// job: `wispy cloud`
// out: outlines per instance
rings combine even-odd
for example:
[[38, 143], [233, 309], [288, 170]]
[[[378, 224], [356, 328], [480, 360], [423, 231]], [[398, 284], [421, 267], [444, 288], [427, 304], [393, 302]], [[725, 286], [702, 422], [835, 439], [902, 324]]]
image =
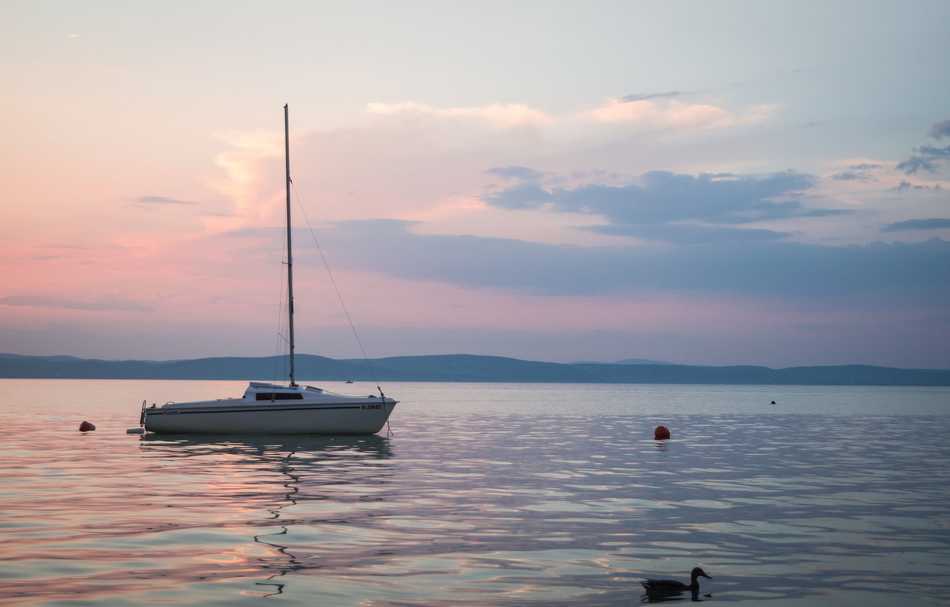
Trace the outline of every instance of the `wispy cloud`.
[[686, 245], [717, 243], [747, 243], [777, 241], [789, 238], [789, 233], [764, 229], [738, 228], [689, 224], [674, 224], [655, 225], [613, 224], [594, 226], [585, 229], [602, 234], [610, 235], [631, 236], [646, 240], [661, 241]]
[[922, 156], [915, 155], [895, 165], [897, 169], [904, 172], [909, 175], [914, 174], [921, 170], [932, 173], [936, 171], [937, 165], [932, 160]]
[[848, 165], [845, 170], [832, 174], [831, 178], [838, 181], [871, 181], [875, 180], [874, 173], [880, 169], [882, 165], [878, 163], [872, 163], [862, 162]]
[[539, 184], [531, 182], [517, 184], [500, 191], [489, 194], [482, 199], [490, 205], [511, 210], [539, 208], [550, 202], [555, 201], [556, 195]]
[[477, 106], [438, 108], [427, 104], [408, 101], [396, 103], [387, 103], [375, 102], [367, 104], [367, 111], [372, 114], [388, 116], [425, 116], [447, 118], [474, 119], [488, 123], [494, 126], [504, 128], [545, 125], [553, 122], [553, 118], [543, 111], [523, 104], [493, 104]]
[[892, 232], [916, 230], [927, 230], [950, 229], [950, 219], [944, 218], [929, 218], [925, 219], [916, 219], [901, 221], [889, 224], [881, 228], [881, 232]]
[[537, 180], [543, 177], [544, 173], [527, 167], [514, 165], [510, 166], [493, 167], [485, 171], [488, 174], [505, 179], [509, 179], [531, 181]]
[[[797, 198], [817, 184], [814, 176], [792, 172], [783, 172], [760, 176], [747, 176], [727, 174], [706, 174], [694, 175], [656, 171], [643, 174], [637, 182], [624, 185], [590, 184], [567, 188], [547, 188], [535, 182], [522, 182], [487, 194], [482, 198], [488, 205], [508, 209], [539, 209], [547, 211], [599, 215], [615, 227], [599, 229], [602, 233], [647, 235], [644, 227], [696, 221], [714, 224], [746, 224], [760, 221], [847, 214], [851, 210], [807, 207]], [[686, 234], [686, 228], [669, 228], [655, 231], [655, 236]], [[690, 235], [699, 235], [699, 230], [691, 229]]]
[[832, 179], [840, 181], [867, 181], [872, 178], [865, 173], [857, 171], [843, 171], [832, 175], [831, 176]]
[[[920, 171], [935, 173], [939, 167], [939, 163], [950, 158], [950, 145], [943, 147], [925, 144], [915, 148], [912, 155], [906, 160], [899, 163], [896, 168], [908, 174], [914, 174]], [[928, 135], [935, 139], [940, 139], [946, 136], [950, 138], [950, 120], [943, 120], [932, 125]]]
[[0, 297], [0, 305], [33, 307], [96, 311], [145, 311], [150, 309], [149, 307], [137, 302], [116, 298], [92, 300], [84, 300], [41, 295], [12, 295], [10, 296]]
[[197, 202], [170, 197], [154, 195], [143, 195], [133, 199], [133, 202], [140, 204], [151, 205], [197, 205]]
[[933, 124], [930, 130], [930, 136], [935, 139], [940, 139], [944, 137], [950, 137], [950, 120], [945, 120]]
[[642, 101], [645, 100], [671, 98], [688, 94], [680, 91], [665, 91], [667, 92], [639, 93], [626, 95], [620, 98], [621, 101], [626, 102]]
[[938, 162], [950, 158], [950, 145], [941, 148], [935, 146], [923, 145], [916, 148], [914, 155], [897, 165], [897, 169], [904, 171], [907, 174], [914, 174], [922, 170], [931, 173], [937, 172], [938, 166]]
[[902, 191], [919, 190], [927, 190], [938, 191], [942, 189], [941, 184], [927, 185], [915, 184], [906, 180], [901, 180], [901, 182], [892, 190], [902, 192]]
[[673, 292], [751, 294], [775, 296], [819, 295], [826, 296], [848, 295], [881, 298], [912, 293], [928, 293], [941, 302], [950, 297], [950, 242], [938, 239], [914, 243], [875, 243], [859, 246], [827, 246], [793, 242], [767, 235], [758, 241], [740, 242], [730, 238], [715, 239], [693, 246], [575, 246], [544, 244], [511, 239], [417, 233], [413, 223], [396, 221], [357, 221], [340, 223], [322, 233], [321, 239], [340, 254], [338, 262], [351, 268], [371, 269], [400, 278], [435, 281], [463, 286], [560, 295], [669, 291]]
[[668, 94], [639, 98], [631, 96], [609, 100], [603, 104], [585, 113], [586, 117], [597, 123], [637, 125], [653, 128], [704, 129], [726, 128], [763, 122], [773, 114], [776, 108], [770, 105], [757, 105], [738, 112], [731, 111], [716, 105], [705, 103], [687, 103], [674, 99]]
[[653, 129], [718, 129], [759, 123], [768, 119], [777, 110], [775, 105], [756, 105], [735, 111], [709, 103], [686, 103], [676, 98], [688, 93], [678, 91], [636, 94], [610, 99], [596, 107], [562, 114], [551, 114], [541, 109], [518, 103], [501, 103], [478, 106], [440, 107], [413, 101], [390, 103], [374, 102], [366, 105], [367, 113], [380, 116], [475, 120], [500, 128], [545, 127], [554, 125], [601, 124], [622, 124]]

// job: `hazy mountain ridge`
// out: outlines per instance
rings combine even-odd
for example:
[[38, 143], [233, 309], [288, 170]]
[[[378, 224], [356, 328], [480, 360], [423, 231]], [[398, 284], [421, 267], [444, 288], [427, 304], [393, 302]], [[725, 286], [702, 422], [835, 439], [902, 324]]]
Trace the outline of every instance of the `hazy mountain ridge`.
[[603, 361], [581, 360], [574, 361], [569, 364], [626, 364], [637, 365], [642, 364], [665, 365], [673, 365], [678, 364], [664, 361], [636, 358], [629, 358], [615, 361]]
[[[296, 357], [297, 378], [310, 380], [417, 381], [632, 383], [827, 385], [905, 385], [950, 386], [950, 369], [906, 369], [865, 365], [816, 366], [775, 369], [762, 366], [706, 366], [661, 364], [556, 363], [524, 360], [502, 357], [459, 354], [386, 357], [366, 361], [355, 359], [334, 359], [317, 355], [301, 354]], [[0, 353], [0, 378], [140, 379], [285, 379], [286, 357], [222, 357], [161, 361], [85, 359], [67, 356], [30, 356]]]

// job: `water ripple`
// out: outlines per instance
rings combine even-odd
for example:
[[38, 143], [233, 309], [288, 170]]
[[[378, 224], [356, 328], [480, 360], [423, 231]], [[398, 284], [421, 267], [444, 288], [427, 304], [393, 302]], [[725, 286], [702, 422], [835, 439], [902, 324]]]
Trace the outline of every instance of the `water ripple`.
[[[650, 575], [680, 577], [699, 563], [715, 577], [703, 589], [719, 601], [782, 605], [946, 603], [950, 583], [941, 575], [950, 565], [950, 416], [701, 415], [621, 415], [591, 412], [594, 393], [573, 385], [574, 398], [586, 399], [585, 414], [545, 416], [520, 412], [509, 395], [504, 413], [444, 415], [444, 411], [398, 416], [395, 437], [317, 438], [263, 437], [134, 437], [123, 434], [128, 412], [103, 407], [95, 434], [81, 435], [60, 423], [62, 408], [24, 418], [9, 401], [0, 410], [0, 602], [61, 603], [112, 600], [127, 604], [233, 604], [270, 598], [303, 605], [622, 605], [640, 601], [639, 580]], [[658, 443], [649, 439], [660, 422], [674, 428], [674, 440]]]

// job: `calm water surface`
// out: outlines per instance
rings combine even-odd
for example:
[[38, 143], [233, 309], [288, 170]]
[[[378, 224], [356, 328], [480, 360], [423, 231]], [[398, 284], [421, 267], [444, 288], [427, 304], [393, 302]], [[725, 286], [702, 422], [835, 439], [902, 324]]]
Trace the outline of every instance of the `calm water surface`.
[[[465, 384], [389, 384], [385, 390], [402, 401], [392, 419], [392, 435], [356, 438], [247, 437], [144, 438], [123, 432], [138, 422], [138, 403], [240, 395], [244, 385], [236, 382], [0, 380], [0, 604], [227, 605], [278, 603], [300, 605], [639, 605], [641, 578], [686, 575], [698, 563], [715, 578], [703, 584], [704, 601], [753, 605], [849, 605], [950, 604], [950, 390], [942, 388], [676, 386]], [[654, 426], [669, 425], [674, 440], [660, 444], [651, 440]], [[370, 393], [369, 385], [323, 384], [329, 388]], [[97, 431], [83, 436], [75, 430], [84, 418], [97, 423]]]

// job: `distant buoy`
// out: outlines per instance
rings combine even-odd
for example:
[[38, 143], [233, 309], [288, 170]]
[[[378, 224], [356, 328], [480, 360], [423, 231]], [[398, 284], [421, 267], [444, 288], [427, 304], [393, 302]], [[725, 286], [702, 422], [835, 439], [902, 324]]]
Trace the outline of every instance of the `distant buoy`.
[[671, 438], [670, 430], [665, 426], [661, 425], [661, 426], [656, 427], [654, 434], [654, 440], [667, 440]]
[[776, 403], [776, 401], [772, 400], [770, 404], [775, 405]]
[[94, 431], [96, 429], [95, 425], [87, 421], [83, 421], [79, 427], [79, 431], [82, 432]]

